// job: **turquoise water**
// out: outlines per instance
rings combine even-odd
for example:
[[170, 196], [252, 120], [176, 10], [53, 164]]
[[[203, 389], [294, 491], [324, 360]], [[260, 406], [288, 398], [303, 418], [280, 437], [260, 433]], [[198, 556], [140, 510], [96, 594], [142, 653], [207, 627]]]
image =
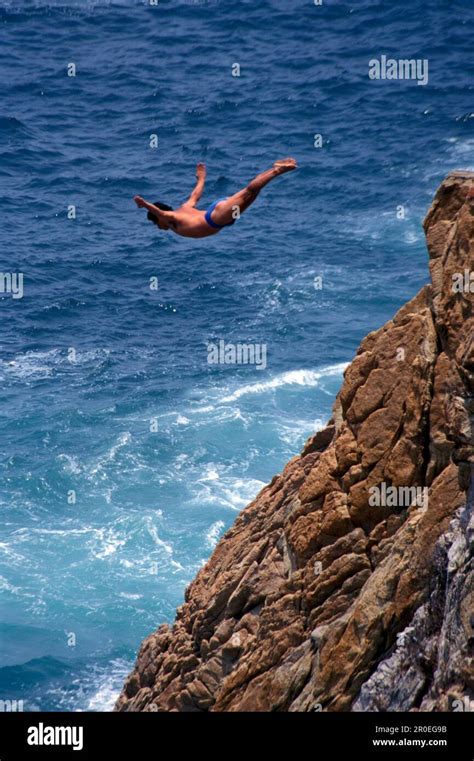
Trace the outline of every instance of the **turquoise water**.
[[[1, 3], [1, 230], [1, 272], [24, 272], [24, 298], [1, 295], [0, 411], [1, 533], [0, 539], [1, 631], [0, 698], [24, 699], [25, 710], [97, 710], [110, 708], [144, 635], [173, 618], [186, 587], [238, 512], [328, 418], [345, 368], [363, 335], [384, 323], [427, 279], [427, 260], [421, 222], [439, 181], [452, 168], [473, 168], [472, 87], [468, 80], [470, 3], [464, 2], [327, 2], [320, 8], [307, 1], [161, 3], [158, 9], [141, 2], [19, 2]], [[178, 239], [157, 231], [132, 204], [134, 193], [177, 205], [193, 187], [195, 162], [205, 160], [209, 178], [202, 205], [239, 189], [258, 171], [285, 155], [295, 155], [301, 168], [270, 185], [237, 225], [205, 241]], [[430, 81], [425, 88], [413, 82], [371, 82], [367, 75], [368, 59], [381, 54], [430, 60]], [[207, 365], [207, 342], [220, 340], [266, 344], [267, 369]], [[149, 149], [149, 134], [159, 134], [158, 150]], [[241, 63], [241, 78], [230, 76], [234, 62]], [[76, 78], [65, 74], [69, 62], [76, 62]], [[314, 134], [323, 134], [323, 148], [314, 148]], [[158, 277], [158, 291], [149, 289], [150, 277]], [[76, 207], [76, 220], [66, 217], [70, 204]]]

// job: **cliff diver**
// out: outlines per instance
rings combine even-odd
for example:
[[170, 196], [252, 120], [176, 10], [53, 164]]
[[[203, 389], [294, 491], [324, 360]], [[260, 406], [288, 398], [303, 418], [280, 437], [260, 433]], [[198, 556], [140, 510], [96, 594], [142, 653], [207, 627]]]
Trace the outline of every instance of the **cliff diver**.
[[176, 209], [160, 202], [149, 203], [140, 196], [135, 196], [134, 200], [139, 208], [144, 208], [148, 210], [147, 218], [155, 224], [162, 230], [170, 230], [183, 237], [196, 238], [203, 238], [217, 233], [225, 227], [232, 225], [240, 216], [256, 199], [263, 187], [277, 177], [285, 173], [297, 169], [297, 164], [293, 157], [275, 161], [272, 168], [259, 174], [244, 188], [233, 195], [215, 201], [205, 211], [195, 208], [200, 199], [203, 191], [206, 177], [206, 166], [198, 162], [196, 172], [197, 183], [188, 200]]

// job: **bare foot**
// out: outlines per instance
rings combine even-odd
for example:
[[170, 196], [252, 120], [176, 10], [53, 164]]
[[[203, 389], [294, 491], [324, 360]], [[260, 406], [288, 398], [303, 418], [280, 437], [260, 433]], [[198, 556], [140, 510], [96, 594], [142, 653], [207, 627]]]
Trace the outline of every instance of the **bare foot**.
[[275, 161], [273, 165], [274, 169], [279, 173], [277, 174], [281, 174], [297, 169], [297, 161], [293, 158], [289, 157], [287, 158]]
[[196, 170], [196, 178], [198, 179], [207, 177], [206, 176], [206, 167], [204, 163], [200, 161], [197, 165]]

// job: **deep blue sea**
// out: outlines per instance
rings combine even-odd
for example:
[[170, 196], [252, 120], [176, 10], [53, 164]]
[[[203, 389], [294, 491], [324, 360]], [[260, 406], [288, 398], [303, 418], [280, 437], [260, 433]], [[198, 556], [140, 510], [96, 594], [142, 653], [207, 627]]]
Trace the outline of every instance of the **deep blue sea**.
[[[0, 0], [1, 273], [24, 273], [23, 298], [0, 293], [0, 505], [0, 699], [23, 699], [25, 710], [110, 710], [142, 638], [162, 623], [172, 621], [186, 587], [238, 513], [328, 417], [345, 368], [365, 334], [381, 325], [429, 279], [421, 222], [437, 186], [449, 169], [474, 168], [473, 9], [472, 0], [322, 0], [204, 1], [67, 1]], [[159, 231], [132, 202], [134, 194], [178, 206], [193, 188], [196, 161], [206, 161], [209, 175], [202, 205], [240, 189], [257, 173], [284, 156], [296, 156], [300, 169], [271, 183], [237, 224], [209, 239], [192, 241]], [[218, 339], [267, 345], [267, 367], [208, 365], [207, 343]], [[429, 60], [429, 82], [369, 80], [368, 60], [382, 55]], [[150, 135], [158, 135], [158, 148], [150, 148]], [[77, 76], [67, 76], [72, 62]]]

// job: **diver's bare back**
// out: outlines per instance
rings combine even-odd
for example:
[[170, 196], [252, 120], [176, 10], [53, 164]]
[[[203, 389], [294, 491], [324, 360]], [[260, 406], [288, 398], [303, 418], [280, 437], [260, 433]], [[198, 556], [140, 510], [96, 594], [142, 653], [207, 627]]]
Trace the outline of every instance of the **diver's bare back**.
[[206, 176], [206, 169], [204, 163], [198, 163], [196, 171], [196, 186], [187, 201], [175, 210], [165, 204], [159, 202], [153, 203], [146, 201], [140, 196], [135, 196], [134, 199], [138, 207], [148, 209], [148, 219], [156, 224], [161, 230], [170, 230], [183, 237], [201, 238], [216, 234], [225, 227], [232, 225], [249, 206], [254, 202], [262, 188], [272, 180], [281, 175], [297, 168], [296, 162], [292, 157], [274, 162], [272, 168], [258, 175], [244, 188], [231, 196], [220, 199], [212, 204], [205, 210], [196, 209], [196, 205], [201, 197], [204, 187]]
[[211, 228], [205, 219], [205, 212], [201, 210], [183, 204], [173, 213], [174, 219], [169, 221], [169, 228], [175, 233], [184, 237], [200, 238], [217, 233], [220, 230]]

